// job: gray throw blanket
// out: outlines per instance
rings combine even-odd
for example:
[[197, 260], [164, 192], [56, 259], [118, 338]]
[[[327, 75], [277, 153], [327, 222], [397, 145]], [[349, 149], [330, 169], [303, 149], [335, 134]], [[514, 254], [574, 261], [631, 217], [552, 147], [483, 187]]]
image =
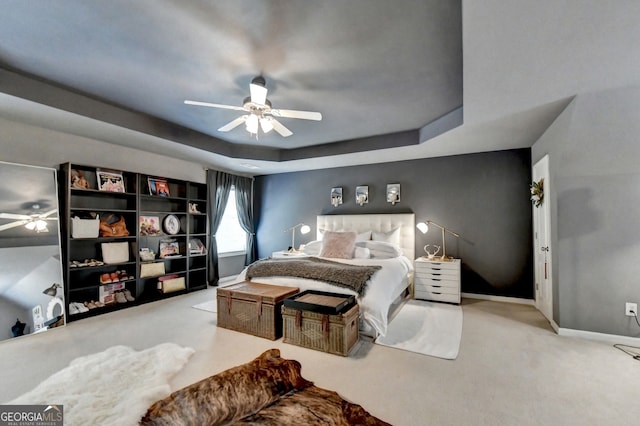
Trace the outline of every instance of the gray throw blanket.
[[373, 274], [379, 270], [382, 266], [370, 265], [353, 265], [312, 257], [294, 259], [276, 259], [270, 258], [257, 261], [250, 265], [247, 270], [246, 277], [248, 279], [263, 277], [272, 277], [277, 276], [296, 277], [317, 280], [356, 291], [358, 295], [363, 295], [366, 284]]

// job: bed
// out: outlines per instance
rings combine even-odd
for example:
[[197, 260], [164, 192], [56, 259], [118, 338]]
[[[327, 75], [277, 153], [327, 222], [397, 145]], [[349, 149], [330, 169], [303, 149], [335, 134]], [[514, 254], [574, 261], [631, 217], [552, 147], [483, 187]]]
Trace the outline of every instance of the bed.
[[[330, 284], [321, 280], [278, 275], [268, 276], [248, 276], [253, 264], [243, 270], [231, 284], [249, 279], [259, 282], [269, 284], [299, 287], [301, 291], [316, 290], [355, 295], [360, 307], [360, 333], [374, 338], [386, 335], [389, 316], [395, 306], [412, 293], [413, 273], [413, 262], [415, 251], [415, 214], [363, 214], [361, 215], [317, 215], [316, 234], [317, 240], [306, 245], [301, 256], [293, 256], [285, 261], [295, 262], [304, 256], [319, 257], [322, 247], [327, 241], [326, 235], [333, 235], [351, 231], [357, 234], [356, 247], [368, 249], [371, 257], [366, 256], [367, 250], [360, 250], [360, 257], [348, 259], [329, 257], [324, 259], [343, 264], [380, 267], [367, 281], [363, 292]], [[396, 247], [392, 255], [387, 255], [386, 250], [391, 246]], [[386, 253], [380, 253], [383, 248]]]

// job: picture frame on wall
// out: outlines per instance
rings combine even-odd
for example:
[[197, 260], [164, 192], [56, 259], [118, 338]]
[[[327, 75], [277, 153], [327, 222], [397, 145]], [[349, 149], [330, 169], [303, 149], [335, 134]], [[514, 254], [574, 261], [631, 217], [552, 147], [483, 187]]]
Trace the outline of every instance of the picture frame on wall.
[[150, 196], [151, 195], [166, 197], [170, 197], [170, 192], [169, 185], [166, 179], [152, 178], [148, 178], [148, 184]]
[[98, 183], [98, 188], [100, 191], [125, 193], [125, 186], [123, 177], [122, 173], [118, 172], [111, 171], [97, 170], [96, 175]]

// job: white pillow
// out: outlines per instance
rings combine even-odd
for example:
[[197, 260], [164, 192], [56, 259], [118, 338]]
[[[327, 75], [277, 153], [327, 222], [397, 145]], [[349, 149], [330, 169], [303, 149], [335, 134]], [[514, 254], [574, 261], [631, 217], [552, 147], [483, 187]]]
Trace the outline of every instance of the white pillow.
[[[356, 236], [356, 241], [366, 241], [371, 240], [372, 232], [371, 230], [360, 233], [359, 232]], [[320, 240], [322, 240], [324, 233], [328, 231], [327, 230], [321, 229], [319, 230], [320, 234]], [[343, 230], [339, 230], [341, 231], [332, 231], [335, 232], [347, 232]]]
[[323, 235], [322, 248], [319, 255], [320, 257], [333, 258], [349, 259], [353, 258], [355, 246], [356, 232], [339, 232], [325, 231]]
[[387, 232], [380, 232], [372, 231], [372, 241], [381, 241], [390, 243], [397, 247], [400, 247], [400, 228], [396, 228], [392, 230]]
[[363, 242], [357, 242], [356, 245], [358, 247], [365, 248], [369, 249], [371, 258], [394, 258], [402, 255], [403, 254], [402, 250], [398, 247], [390, 243], [382, 241], [367, 241]]
[[315, 240], [317, 241], [313, 241], [306, 244], [305, 245], [302, 251], [306, 254], [313, 256], [318, 256], [320, 253], [322, 246], [322, 241], [320, 240]]
[[371, 240], [372, 232], [371, 230], [360, 233], [358, 233], [356, 237], [356, 242], [363, 241], [367, 241]]
[[354, 254], [354, 258], [361, 259], [367, 259], [371, 257], [371, 253], [369, 248], [356, 246], [355, 249]]

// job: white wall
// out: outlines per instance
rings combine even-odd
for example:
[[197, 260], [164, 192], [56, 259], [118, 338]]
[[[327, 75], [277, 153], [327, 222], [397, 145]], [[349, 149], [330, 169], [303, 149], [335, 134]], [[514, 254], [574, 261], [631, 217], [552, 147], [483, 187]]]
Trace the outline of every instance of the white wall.
[[579, 95], [532, 148], [532, 164], [548, 152], [550, 157], [550, 183], [553, 190], [544, 196], [552, 203], [552, 237], [554, 281], [554, 318], [559, 327], [636, 337], [640, 337], [640, 329], [632, 318], [624, 315], [625, 302], [640, 303], [640, 187], [640, 142], [640, 87], [624, 87]]
[[57, 168], [63, 163], [69, 162], [161, 176], [192, 181], [202, 183], [206, 182], [206, 170], [201, 166], [190, 162], [156, 154], [143, 149], [135, 149], [34, 126], [15, 121], [0, 118], [0, 160], [17, 163]]

